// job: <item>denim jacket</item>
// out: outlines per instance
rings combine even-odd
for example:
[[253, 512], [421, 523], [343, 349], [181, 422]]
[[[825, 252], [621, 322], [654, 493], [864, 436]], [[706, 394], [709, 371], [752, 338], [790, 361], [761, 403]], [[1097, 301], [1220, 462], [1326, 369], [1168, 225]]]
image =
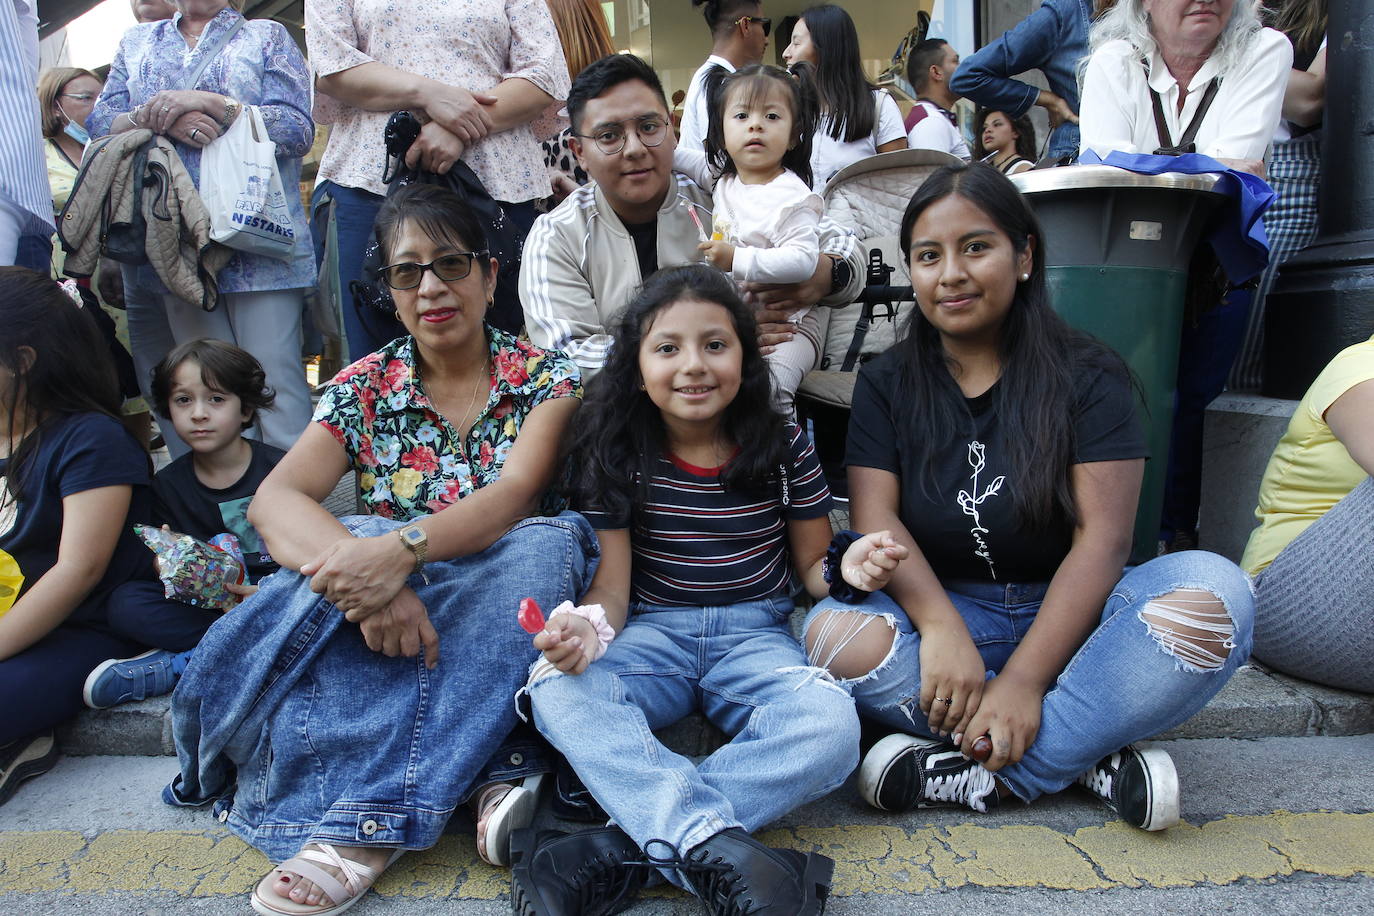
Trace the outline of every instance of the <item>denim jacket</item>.
[[[188, 807], [217, 802], [215, 812], [234, 833], [277, 862], [291, 856], [306, 842], [420, 849], [436, 842], [454, 808], [484, 779], [521, 771], [523, 753], [492, 760], [517, 721], [513, 698], [537, 654], [514, 614], [520, 598], [533, 596], [545, 609], [581, 596], [596, 569], [597, 539], [585, 518], [572, 512], [557, 517], [528, 517], [480, 553], [425, 565], [426, 584], [418, 574], [410, 579], [441, 639], [441, 659], [433, 670], [418, 658], [391, 658], [367, 648], [360, 633], [330, 602], [310, 590], [310, 579], [286, 568], [263, 580], [259, 591], [209, 629], [172, 698], [173, 730], [181, 772], [162, 794], [166, 803]], [[356, 537], [381, 535], [405, 523], [372, 516], [354, 516], [341, 520]]]
[[[1079, 108], [1078, 71], [1080, 62], [1088, 56], [1088, 34], [1092, 11], [1092, 0], [1044, 0], [1043, 4], [1011, 30], [962, 61], [950, 83], [951, 90], [982, 106], [1002, 111], [1013, 118], [1027, 113], [1036, 101], [1040, 89], [1011, 77], [1029, 70], [1040, 70], [1053, 93], [1064, 99], [1076, 114]], [[1049, 156], [1077, 156], [1080, 141], [1078, 125], [1065, 123], [1051, 133], [1047, 152]]]

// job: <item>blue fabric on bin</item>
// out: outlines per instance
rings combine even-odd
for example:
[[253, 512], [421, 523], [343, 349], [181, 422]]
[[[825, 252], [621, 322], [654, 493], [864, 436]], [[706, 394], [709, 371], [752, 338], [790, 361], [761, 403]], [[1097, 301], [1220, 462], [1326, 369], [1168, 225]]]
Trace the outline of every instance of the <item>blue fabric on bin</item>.
[[1113, 151], [1104, 160], [1091, 150], [1085, 150], [1078, 159], [1081, 165], [1107, 165], [1138, 173], [1155, 175], [1168, 172], [1188, 174], [1218, 174], [1214, 190], [1227, 195], [1227, 200], [1212, 219], [1207, 238], [1231, 284], [1241, 284], [1260, 274], [1268, 263], [1269, 247], [1262, 216], [1276, 198], [1276, 194], [1266, 181], [1256, 176], [1228, 168], [1216, 159], [1197, 153], [1174, 156], [1135, 154]]

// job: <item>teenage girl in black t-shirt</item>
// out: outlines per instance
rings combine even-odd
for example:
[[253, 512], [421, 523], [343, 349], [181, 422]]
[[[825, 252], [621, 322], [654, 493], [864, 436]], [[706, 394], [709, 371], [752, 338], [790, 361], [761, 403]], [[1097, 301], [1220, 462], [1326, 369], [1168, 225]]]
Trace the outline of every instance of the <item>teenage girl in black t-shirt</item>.
[[901, 731], [876, 743], [860, 767], [860, 792], [870, 804], [889, 811], [949, 802], [985, 812], [1010, 795], [1026, 801], [1080, 781], [1137, 827], [1160, 830], [1178, 821], [1178, 780], [1167, 753], [1128, 746], [1184, 721], [1204, 705], [1248, 656], [1254, 604], [1243, 573], [1219, 556], [1196, 551], [1162, 557], [1125, 573], [1145, 455], [1126, 370], [1114, 353], [1070, 329], [1051, 309], [1044, 276], [1043, 235], [1030, 209], [1007, 178], [984, 164], [936, 171], [921, 187], [905, 212], [900, 233], [918, 304], [905, 339], [862, 370], [855, 392], [847, 458], [855, 528], [888, 530], [912, 550], [884, 590], [852, 603], [826, 599], [811, 613], [806, 636], [810, 657], [850, 686], [861, 713]]

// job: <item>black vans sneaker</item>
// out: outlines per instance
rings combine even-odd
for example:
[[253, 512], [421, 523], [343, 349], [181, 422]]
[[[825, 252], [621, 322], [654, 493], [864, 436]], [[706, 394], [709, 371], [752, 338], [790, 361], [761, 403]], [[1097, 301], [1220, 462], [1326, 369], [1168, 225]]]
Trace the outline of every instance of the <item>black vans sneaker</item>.
[[901, 734], [892, 734], [878, 741], [863, 759], [859, 769], [858, 788], [861, 795], [870, 805], [883, 811], [903, 812], [914, 808], [945, 805], [961, 805], [983, 813], [998, 806], [999, 800], [995, 779], [991, 773], [947, 742]]
[[562, 831], [523, 829], [515, 831], [511, 838], [511, 893], [512, 913], [516, 916], [610, 916], [629, 908], [654, 869], [630, 837], [617, 827], [608, 826], [567, 833]]
[[59, 755], [53, 732], [49, 731], [14, 739], [0, 748], [0, 806], [8, 801], [22, 781], [49, 771], [56, 765]]
[[692, 849], [677, 865], [712, 916], [818, 916], [824, 912], [834, 866], [834, 861], [824, 855], [766, 847], [739, 828], [732, 828], [715, 835]]
[[1119, 751], [1108, 755], [1079, 777], [1077, 782], [1117, 812], [1124, 821], [1147, 831], [1160, 831], [1179, 823], [1179, 785], [1175, 767], [1167, 752], [1158, 748], [1140, 748], [1128, 745]]

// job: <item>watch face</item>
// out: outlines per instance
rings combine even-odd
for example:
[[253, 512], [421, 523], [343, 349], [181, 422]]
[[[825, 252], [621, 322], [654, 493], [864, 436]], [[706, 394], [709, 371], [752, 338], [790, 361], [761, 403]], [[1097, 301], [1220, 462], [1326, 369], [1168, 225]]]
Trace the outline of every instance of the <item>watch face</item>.
[[402, 529], [401, 534], [406, 543], [413, 546], [417, 546], [426, 541], [426, 537], [425, 532], [417, 527]]

